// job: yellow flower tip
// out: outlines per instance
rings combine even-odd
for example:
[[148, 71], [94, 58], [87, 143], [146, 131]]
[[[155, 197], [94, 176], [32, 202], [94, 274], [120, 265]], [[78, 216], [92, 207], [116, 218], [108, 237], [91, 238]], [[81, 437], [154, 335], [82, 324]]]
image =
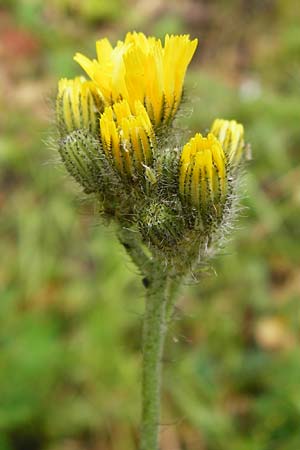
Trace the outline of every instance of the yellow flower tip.
[[78, 52], [74, 58], [93, 81], [101, 92], [107, 104], [112, 104], [122, 99], [126, 100], [133, 111], [135, 102], [139, 101], [146, 106], [147, 112], [153, 125], [157, 126], [169, 123], [177, 111], [181, 101], [183, 84], [187, 67], [197, 47], [197, 38], [191, 41], [189, 35], [172, 36], [166, 35], [163, 46], [161, 40], [153, 37], [147, 37], [143, 33], [131, 32], [126, 35], [124, 42], [120, 40], [113, 48], [107, 38], [96, 41], [97, 60], [91, 60]]
[[97, 40], [96, 43], [96, 48], [97, 58], [99, 62], [102, 59], [106, 61], [109, 61], [110, 58], [113, 50], [113, 48], [110, 42], [107, 38], [102, 38], [104, 39]]
[[244, 136], [244, 129], [243, 125], [239, 123], [234, 120], [215, 119], [212, 125], [211, 129], [211, 133], [215, 135], [219, 141], [222, 146], [230, 164], [236, 165], [239, 161], [242, 155], [243, 151], [245, 147]]
[[106, 108], [100, 119], [100, 134], [103, 147], [106, 154], [114, 163], [121, 175], [131, 177], [143, 172], [144, 168], [151, 164], [153, 159], [153, 151], [155, 144], [154, 132], [148, 115], [145, 108], [140, 102], [136, 102], [134, 110], [131, 109], [127, 101], [124, 100]]
[[192, 205], [198, 209], [202, 210], [223, 200], [227, 190], [226, 167], [226, 159], [221, 145], [217, 138], [210, 132], [207, 137], [203, 137], [199, 132], [183, 147], [180, 160], [179, 181], [179, 192], [184, 202]]
[[58, 92], [56, 104], [56, 111], [58, 126], [62, 135], [77, 129], [87, 129], [93, 132], [96, 132], [98, 128], [98, 118], [100, 113], [103, 109], [103, 101], [99, 92], [96, 87], [91, 81], [87, 81], [84, 77], [77, 77], [73, 79], [68, 79], [64, 78], [59, 81], [58, 86]]

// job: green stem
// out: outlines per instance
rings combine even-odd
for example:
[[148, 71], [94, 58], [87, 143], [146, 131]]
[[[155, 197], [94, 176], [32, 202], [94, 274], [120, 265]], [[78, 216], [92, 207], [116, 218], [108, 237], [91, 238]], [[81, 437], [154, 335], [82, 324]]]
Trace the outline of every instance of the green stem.
[[152, 275], [147, 291], [143, 333], [143, 361], [142, 384], [142, 409], [141, 450], [158, 450], [159, 429], [160, 417], [160, 395], [161, 373], [161, 364], [164, 340], [166, 332], [166, 319], [165, 315], [166, 309], [166, 297], [167, 275], [162, 270], [156, 270]]
[[148, 277], [149, 273], [151, 273], [152, 267], [152, 261], [145, 252], [138, 238], [138, 233], [133, 230], [123, 227], [121, 227], [118, 232], [118, 236], [119, 240], [124, 247], [131, 258], [133, 262], [138, 268], [144, 277]]
[[173, 278], [169, 278], [167, 288], [167, 294], [166, 315], [166, 320], [168, 324], [172, 319], [176, 302], [178, 297], [178, 293], [182, 280], [182, 276], [178, 276]]
[[118, 236], [121, 243], [124, 247], [129, 255], [144, 277], [143, 282], [147, 290], [143, 332], [143, 358], [142, 381], [142, 410], [141, 441], [140, 450], [159, 450], [159, 443], [160, 405], [161, 364], [165, 336], [168, 324], [171, 320], [178, 289], [181, 281], [181, 277], [173, 275], [169, 276], [169, 272], [161, 264], [146, 253], [137, 233], [133, 230], [123, 227], [118, 230]]

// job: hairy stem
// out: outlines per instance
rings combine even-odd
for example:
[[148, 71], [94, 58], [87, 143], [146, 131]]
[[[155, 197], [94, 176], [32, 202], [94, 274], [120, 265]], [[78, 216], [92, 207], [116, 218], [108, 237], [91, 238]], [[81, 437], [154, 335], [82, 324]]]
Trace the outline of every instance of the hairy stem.
[[139, 239], [139, 235], [133, 230], [123, 227], [118, 230], [118, 236], [121, 243], [143, 276], [143, 283], [146, 289], [146, 302], [143, 329], [143, 358], [142, 381], [142, 413], [141, 436], [140, 450], [159, 450], [160, 402], [161, 371], [163, 347], [167, 326], [171, 319], [178, 291], [182, 277], [169, 275], [169, 271], [153, 258], [146, 253], [143, 245]]
[[138, 234], [133, 230], [123, 227], [118, 230], [118, 237], [120, 242], [124, 247], [127, 252], [135, 265], [137, 266], [141, 273], [144, 277], [148, 277], [148, 276], [151, 271], [153, 262], [145, 252], [143, 248], [141, 243], [138, 238]]
[[146, 300], [146, 307], [144, 319], [143, 338], [143, 360], [142, 383], [142, 409], [141, 450], [158, 450], [159, 429], [160, 417], [160, 395], [161, 373], [161, 364], [164, 340], [166, 332], [166, 297], [167, 275], [161, 270], [156, 269], [152, 275], [147, 291]]
[[181, 276], [177, 276], [175, 277], [169, 278], [167, 286], [167, 293], [166, 314], [166, 320], [168, 324], [172, 319], [175, 307], [176, 302], [178, 297], [178, 292], [182, 281], [182, 277]]

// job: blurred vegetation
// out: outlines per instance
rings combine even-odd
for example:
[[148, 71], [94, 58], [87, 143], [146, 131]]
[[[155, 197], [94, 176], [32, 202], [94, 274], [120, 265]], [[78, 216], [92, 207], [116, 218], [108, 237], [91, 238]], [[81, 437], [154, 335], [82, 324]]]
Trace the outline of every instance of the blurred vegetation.
[[231, 241], [203, 275], [202, 282], [183, 289], [175, 324], [170, 329], [165, 358], [163, 450], [299, 450], [300, 444], [300, 44], [300, 12], [298, 0], [147, 1], [143, 0], [45, 0], [0, 0], [0, 82], [0, 206], [1, 210], [0, 325], [0, 450], [129, 450], [137, 447], [139, 409], [140, 339], [143, 290], [138, 276], [116, 241], [112, 231], [102, 226], [93, 205], [85, 198], [59, 165], [56, 152], [46, 142], [53, 133], [51, 122], [57, 78], [81, 73], [71, 58], [76, 50], [93, 56], [95, 38], [108, 35], [114, 41], [131, 28], [162, 36], [167, 32], [188, 32], [201, 42], [187, 80], [187, 92], [195, 110], [178, 117], [186, 123], [187, 134], [207, 128], [214, 117], [235, 118], [244, 123], [254, 158], [247, 168], [244, 208]]

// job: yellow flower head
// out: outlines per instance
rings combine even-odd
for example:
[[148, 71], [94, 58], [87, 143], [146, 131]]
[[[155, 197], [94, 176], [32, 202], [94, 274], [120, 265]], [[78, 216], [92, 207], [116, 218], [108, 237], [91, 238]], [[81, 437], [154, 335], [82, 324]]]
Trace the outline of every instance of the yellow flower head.
[[155, 138], [150, 119], [143, 105], [137, 100], [134, 105], [134, 114], [133, 114], [127, 101], [124, 100], [106, 108], [100, 119], [100, 129], [101, 139], [104, 151], [107, 157], [113, 160], [115, 166], [121, 175], [127, 175], [132, 176], [143, 171], [144, 168], [152, 163], [153, 155], [153, 148], [155, 144]]
[[152, 37], [147, 37], [142, 33], [127, 33], [125, 41], [118, 41], [117, 45], [113, 48], [108, 39], [101, 39], [96, 42], [97, 59], [91, 60], [78, 52], [74, 58], [92, 79], [101, 92], [107, 104], [110, 105], [123, 99], [127, 101], [130, 108], [134, 109], [136, 101], [140, 101], [145, 107], [154, 126], [168, 123], [174, 116], [181, 102], [183, 84], [187, 67], [195, 51], [197, 44], [197, 38], [191, 42], [188, 35], [172, 36], [166, 35], [163, 46], [160, 39]]
[[198, 133], [183, 147], [180, 162], [179, 185], [179, 190], [183, 201], [201, 210], [209, 206], [214, 205], [224, 198], [227, 189], [226, 170], [226, 159], [221, 144], [213, 134], [209, 134], [205, 137]]
[[60, 129], [63, 133], [85, 128], [93, 132], [95, 132], [98, 128], [99, 113], [103, 108], [103, 102], [96, 86], [90, 81], [86, 81], [84, 77], [79, 77], [69, 80], [64, 78], [59, 81], [58, 89], [58, 93], [56, 105], [57, 120]]
[[238, 163], [241, 157], [243, 150], [245, 146], [244, 137], [244, 129], [242, 124], [238, 123], [234, 120], [229, 121], [221, 119], [215, 119], [211, 128], [211, 133], [215, 135], [218, 139], [223, 148], [225, 153], [228, 157], [229, 163], [234, 165]]

